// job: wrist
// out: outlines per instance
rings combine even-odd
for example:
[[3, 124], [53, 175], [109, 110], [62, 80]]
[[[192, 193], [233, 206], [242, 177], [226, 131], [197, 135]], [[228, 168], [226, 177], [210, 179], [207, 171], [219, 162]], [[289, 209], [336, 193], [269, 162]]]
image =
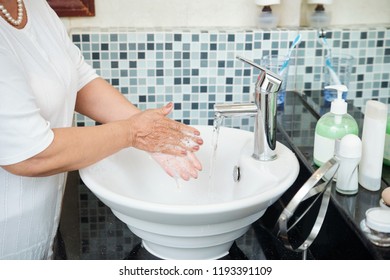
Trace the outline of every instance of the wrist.
[[122, 121], [118, 121], [110, 123], [111, 128], [110, 132], [114, 137], [112, 138], [113, 140], [118, 142], [118, 146], [122, 149], [123, 148], [133, 147], [134, 139], [132, 132], [133, 131], [131, 122], [127, 120], [120, 120]]

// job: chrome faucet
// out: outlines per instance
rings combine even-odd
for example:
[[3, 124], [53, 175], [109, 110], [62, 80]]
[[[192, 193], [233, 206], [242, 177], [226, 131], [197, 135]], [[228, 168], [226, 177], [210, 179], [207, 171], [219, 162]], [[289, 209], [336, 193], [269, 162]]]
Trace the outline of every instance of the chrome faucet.
[[278, 75], [247, 59], [237, 56], [238, 59], [260, 70], [260, 73], [256, 82], [254, 97], [255, 103], [241, 104], [215, 104], [214, 107], [215, 114], [227, 117], [247, 115], [250, 116], [255, 116], [254, 141], [254, 149], [253, 158], [263, 161], [267, 161], [275, 159], [277, 156], [275, 151], [276, 145], [276, 131], [277, 95], [283, 79]]

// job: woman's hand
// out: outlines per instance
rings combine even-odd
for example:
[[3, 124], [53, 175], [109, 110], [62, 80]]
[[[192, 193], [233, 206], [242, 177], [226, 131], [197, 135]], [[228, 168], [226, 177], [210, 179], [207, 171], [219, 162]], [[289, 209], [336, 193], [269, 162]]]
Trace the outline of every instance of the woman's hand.
[[199, 131], [191, 127], [165, 117], [173, 110], [173, 104], [169, 103], [168, 105], [158, 109], [151, 109], [135, 114], [128, 120], [131, 126], [130, 131], [130, 146], [152, 153], [158, 153], [169, 154], [175, 156], [185, 156], [189, 152], [194, 152], [199, 150], [199, 145], [203, 144]]
[[167, 174], [174, 178], [178, 178], [180, 177], [184, 180], [188, 181], [191, 177], [196, 179], [198, 176], [198, 171], [202, 170], [201, 164], [197, 158], [192, 152], [188, 152], [186, 156], [176, 156], [165, 154], [159, 153], [155, 153], [151, 154], [152, 158], [164, 169]]

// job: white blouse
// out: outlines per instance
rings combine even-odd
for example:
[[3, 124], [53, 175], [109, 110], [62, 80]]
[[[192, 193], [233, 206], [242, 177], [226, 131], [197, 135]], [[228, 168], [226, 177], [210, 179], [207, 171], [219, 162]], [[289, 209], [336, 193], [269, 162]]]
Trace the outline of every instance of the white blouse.
[[[77, 91], [97, 76], [95, 71], [85, 62], [79, 50], [71, 41], [61, 21], [45, 0], [24, 0], [28, 20], [26, 26], [19, 30], [13, 27], [0, 16], [0, 166], [16, 163], [27, 159], [41, 152], [51, 144], [54, 136], [52, 128], [72, 126]], [[37, 178], [15, 176], [0, 168], [0, 259], [42, 259], [51, 258], [53, 241], [58, 225], [65, 182], [66, 174]]]

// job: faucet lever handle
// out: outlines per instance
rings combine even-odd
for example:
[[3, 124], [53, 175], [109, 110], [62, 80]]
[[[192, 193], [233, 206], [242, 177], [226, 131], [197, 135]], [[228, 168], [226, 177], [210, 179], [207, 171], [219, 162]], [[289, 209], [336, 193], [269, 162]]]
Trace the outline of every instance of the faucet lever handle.
[[276, 84], [280, 84], [283, 79], [282, 78], [280, 75], [273, 72], [259, 65], [252, 61], [240, 56], [236, 56], [236, 58], [250, 65], [255, 68], [259, 69], [262, 73], [260, 75], [265, 77], [266, 76], [272, 77], [271, 79], [275, 81]]
[[283, 80], [281, 76], [255, 63], [254, 62], [240, 56], [236, 56], [236, 58], [260, 70], [261, 72], [259, 76], [258, 80], [256, 84], [260, 88], [265, 92], [268, 93], [273, 93], [277, 92], [280, 88], [282, 81]]
[[263, 72], [267, 72], [267, 70], [263, 67], [257, 64], [256, 63], [245, 58], [240, 56], [236, 56], [236, 58], [252, 66], [253, 67], [258, 69]]
[[282, 80], [282, 77], [280, 75], [273, 72], [267, 69], [262, 66], [259, 65], [252, 61], [240, 56], [236, 56], [236, 58], [250, 65], [255, 68], [259, 69], [260, 71], [264, 72], [265, 75], [269, 75], [275, 78], [275, 79]]

